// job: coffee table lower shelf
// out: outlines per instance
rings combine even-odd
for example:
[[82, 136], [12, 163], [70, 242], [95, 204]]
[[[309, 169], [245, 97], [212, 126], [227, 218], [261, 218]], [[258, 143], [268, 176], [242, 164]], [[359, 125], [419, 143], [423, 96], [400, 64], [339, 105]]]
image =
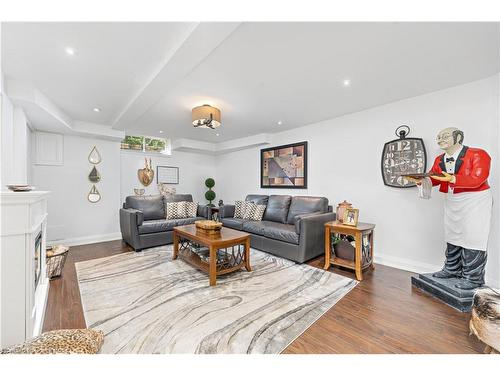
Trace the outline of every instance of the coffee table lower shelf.
[[183, 233], [182, 230], [176, 231], [174, 227], [174, 249], [173, 260], [177, 259], [177, 257], [196, 268], [209, 274], [209, 286], [215, 286], [217, 276], [223, 275], [244, 268], [248, 271], [251, 271], [250, 262], [250, 240], [248, 235], [242, 232], [237, 232], [242, 234], [240, 238], [235, 238], [218, 241], [214, 238], [198, 232], [194, 235], [191, 232]]

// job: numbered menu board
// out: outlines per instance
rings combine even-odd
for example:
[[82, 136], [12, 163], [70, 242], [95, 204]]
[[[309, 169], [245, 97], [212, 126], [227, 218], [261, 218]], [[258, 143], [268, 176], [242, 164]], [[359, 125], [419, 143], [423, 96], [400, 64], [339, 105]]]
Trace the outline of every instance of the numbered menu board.
[[385, 185], [393, 187], [402, 188], [412, 187], [416, 184], [402, 177], [402, 175], [426, 173], [426, 153], [424, 143], [421, 138], [401, 138], [385, 143], [382, 155], [381, 167], [383, 180]]

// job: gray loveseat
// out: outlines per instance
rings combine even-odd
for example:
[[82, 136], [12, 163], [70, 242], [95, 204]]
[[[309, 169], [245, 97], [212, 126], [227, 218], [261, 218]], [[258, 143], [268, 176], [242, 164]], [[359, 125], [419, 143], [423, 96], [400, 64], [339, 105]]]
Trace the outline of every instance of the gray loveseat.
[[176, 194], [171, 195], [128, 196], [120, 211], [120, 226], [123, 240], [137, 251], [147, 248], [172, 243], [173, 239], [173, 228], [182, 225], [190, 224], [197, 220], [207, 219], [209, 214], [209, 207], [198, 205], [197, 217], [193, 218], [178, 219], [166, 220], [165, 203], [168, 202], [193, 201], [191, 194]]
[[328, 199], [324, 197], [296, 196], [281, 195], [247, 195], [245, 201], [251, 201], [257, 204], [263, 204], [267, 206], [262, 221], [253, 221], [234, 218], [235, 205], [225, 205], [220, 207], [219, 217], [224, 226], [251, 233], [251, 247], [285, 258], [301, 263], [320, 255], [324, 253], [324, 223], [335, 220], [335, 215], [332, 211], [332, 207], [328, 205]]

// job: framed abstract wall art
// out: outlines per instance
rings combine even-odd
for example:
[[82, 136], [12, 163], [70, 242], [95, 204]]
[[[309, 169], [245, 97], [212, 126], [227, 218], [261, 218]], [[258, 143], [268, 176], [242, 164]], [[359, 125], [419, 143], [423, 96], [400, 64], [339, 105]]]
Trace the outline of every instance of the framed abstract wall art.
[[290, 144], [263, 149], [261, 151], [261, 188], [290, 188], [303, 189], [307, 188], [307, 142]]

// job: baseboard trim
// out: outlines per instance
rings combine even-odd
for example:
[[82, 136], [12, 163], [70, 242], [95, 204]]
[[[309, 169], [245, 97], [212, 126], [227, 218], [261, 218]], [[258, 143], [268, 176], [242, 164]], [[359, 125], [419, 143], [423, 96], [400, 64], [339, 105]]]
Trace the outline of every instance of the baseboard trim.
[[47, 245], [63, 244], [69, 246], [74, 246], [90, 244], [109, 241], [117, 240], [122, 239], [121, 232], [113, 232], [115, 233], [110, 233], [98, 235], [82, 237], [63, 239], [53, 240], [47, 241]]
[[[429, 273], [434, 272], [441, 269], [443, 265], [439, 264], [435, 265], [401, 258], [382, 254], [379, 254], [374, 256], [374, 263], [403, 270], [420, 274], [421, 273]], [[495, 288], [500, 287], [500, 281], [488, 277], [488, 274], [486, 274], [486, 284], [490, 286]]]
[[375, 263], [399, 269], [416, 273], [425, 273], [434, 272], [442, 267], [442, 265], [435, 265], [406, 259], [382, 254], [377, 254], [374, 258]]

